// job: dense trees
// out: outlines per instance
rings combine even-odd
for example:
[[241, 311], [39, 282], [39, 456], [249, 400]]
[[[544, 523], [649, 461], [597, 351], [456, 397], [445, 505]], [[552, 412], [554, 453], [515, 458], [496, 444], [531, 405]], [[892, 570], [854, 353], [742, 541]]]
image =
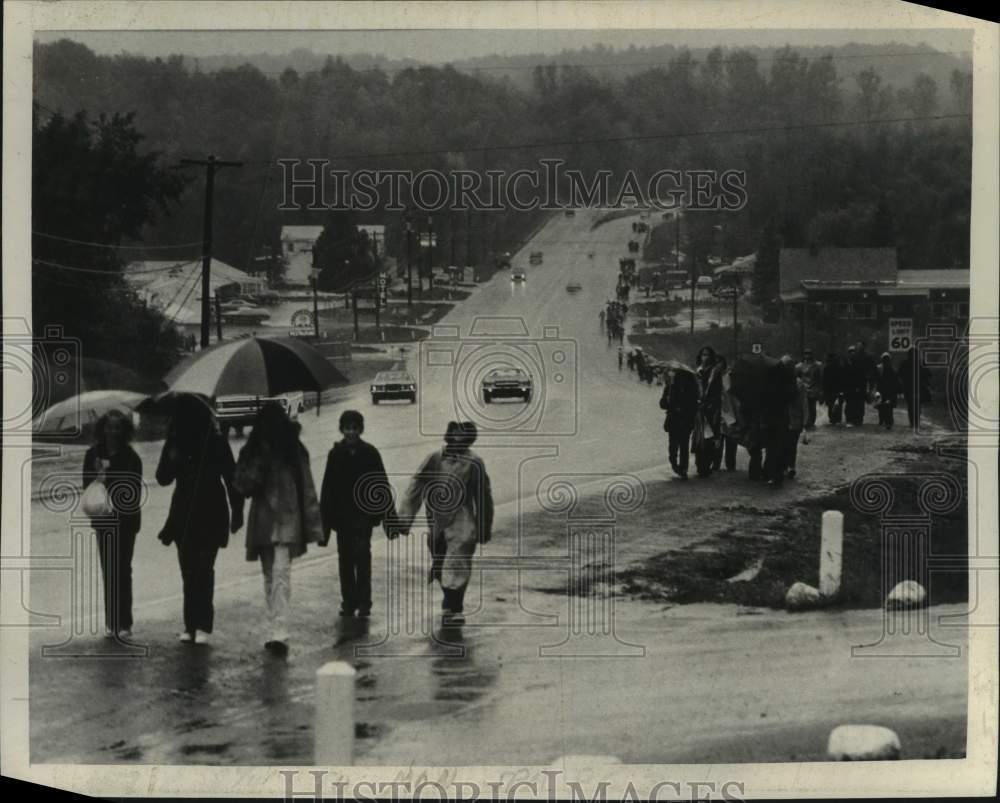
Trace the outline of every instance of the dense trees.
[[[971, 73], [941, 68], [955, 61], [932, 51], [917, 59], [865, 57], [850, 46], [819, 55], [790, 48], [765, 53], [759, 49], [672, 51], [662, 63], [640, 66], [644, 54], [596, 49], [567, 56], [567, 63], [600, 63], [608, 69], [547, 65], [519, 72], [523, 81], [510, 81], [501, 69], [470, 73], [451, 68], [355, 69], [338, 57], [314, 64], [305, 53], [268, 73], [246, 64], [200, 71], [181, 58], [100, 57], [66, 40], [36, 48], [36, 95], [44, 105], [70, 113], [132, 111], [150, 149], [162, 152], [162, 164], [209, 153], [246, 162], [244, 169], [221, 172], [216, 185], [216, 255], [245, 270], [276, 241], [282, 224], [330, 224], [329, 211], [280, 212], [282, 180], [277, 158], [328, 158], [337, 169], [464, 169], [505, 171], [537, 167], [540, 158], [559, 158], [588, 175], [610, 169], [618, 182], [629, 169], [644, 178], [663, 168], [744, 170], [749, 197], [742, 211], [706, 213], [706, 219], [684, 231], [699, 270], [710, 252], [734, 256], [757, 251], [766, 221], [772, 221], [773, 242], [764, 245], [898, 245], [901, 267], [967, 266], [971, 135], [968, 116], [885, 124], [888, 119], [967, 114], [971, 106]], [[485, 261], [489, 251], [530, 230], [539, 217], [500, 212], [474, 213], [435, 213], [439, 265], [450, 261], [452, 240], [457, 261]], [[170, 217], [122, 235], [163, 243], [197, 240], [201, 230], [201, 186], [194, 181]], [[358, 212], [353, 221], [385, 224], [387, 251], [405, 261], [403, 212]], [[347, 257], [323, 243], [323, 285], [336, 287], [344, 258], [359, 266], [370, 263], [363, 246], [349, 243]], [[637, 62], [629, 70], [611, 70], [613, 60]]]
[[132, 124], [131, 115], [116, 115], [91, 121], [81, 112], [70, 118], [56, 114], [42, 121], [36, 111], [33, 139], [32, 185], [32, 311], [34, 332], [44, 332], [48, 326], [60, 326], [65, 336], [80, 339], [84, 345], [83, 357], [109, 360], [154, 376], [175, 362], [179, 341], [160, 313], [144, 306], [127, 288], [120, 273], [124, 261], [118, 249], [124, 238], [138, 238], [144, 225], [152, 222], [178, 198], [182, 188], [181, 176], [164, 170], [154, 153], [140, 152], [141, 137]]

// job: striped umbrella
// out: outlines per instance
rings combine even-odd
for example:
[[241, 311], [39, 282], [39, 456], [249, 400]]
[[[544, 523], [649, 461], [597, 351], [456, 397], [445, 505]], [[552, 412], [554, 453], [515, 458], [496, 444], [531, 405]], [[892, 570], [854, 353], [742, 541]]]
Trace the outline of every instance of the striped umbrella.
[[112, 410], [117, 410], [128, 416], [145, 399], [145, 394], [118, 390], [100, 390], [85, 392], [60, 401], [43, 411], [34, 421], [33, 430], [38, 433], [74, 432], [87, 425], [92, 425], [103, 415]]
[[234, 394], [270, 396], [291, 391], [321, 391], [332, 385], [346, 383], [346, 378], [314, 347], [298, 339], [253, 337], [223, 342], [199, 352], [181, 363], [169, 372], [164, 380], [170, 391], [177, 393], [199, 393], [209, 397]]

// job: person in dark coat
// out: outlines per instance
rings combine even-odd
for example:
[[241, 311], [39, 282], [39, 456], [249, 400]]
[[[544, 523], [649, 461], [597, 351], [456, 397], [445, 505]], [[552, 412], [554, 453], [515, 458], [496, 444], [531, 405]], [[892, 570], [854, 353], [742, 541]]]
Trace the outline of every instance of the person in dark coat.
[[697, 361], [697, 375], [699, 395], [698, 409], [694, 426], [692, 448], [695, 452], [696, 466], [698, 474], [703, 477], [711, 473], [721, 441], [722, 374], [725, 367], [712, 347], [706, 346], [699, 351]]
[[843, 378], [845, 401], [845, 419], [848, 427], [857, 426], [863, 424], [865, 403], [868, 392], [868, 381], [869, 377], [868, 364], [866, 357], [859, 352], [856, 346], [851, 345], [848, 350], [848, 355], [843, 373]]
[[698, 406], [698, 387], [695, 375], [684, 369], [675, 368], [670, 370], [659, 405], [666, 412], [665, 427], [668, 434], [668, 455], [670, 464], [674, 472], [682, 479], [687, 479], [690, 441]]
[[[325, 545], [331, 531], [336, 531], [341, 595], [340, 615], [344, 617], [358, 616], [362, 618], [370, 616], [372, 606], [371, 591], [371, 530], [389, 516], [394, 516], [392, 493], [381, 456], [376, 447], [361, 439], [365, 421], [360, 411], [348, 410], [341, 415], [339, 425], [343, 438], [330, 450], [321, 489], [320, 503]], [[387, 531], [389, 538], [395, 537], [395, 532]]]
[[808, 409], [808, 413], [804, 429], [812, 431], [815, 427], [817, 404], [822, 395], [822, 376], [823, 366], [815, 360], [811, 349], [804, 349], [802, 361], [798, 363], [795, 367], [797, 377], [803, 381]]
[[95, 427], [95, 443], [85, 453], [82, 472], [83, 490], [99, 479], [105, 485], [112, 511], [107, 517], [91, 518], [91, 524], [95, 531], [102, 572], [105, 620], [104, 637], [129, 641], [132, 636], [133, 618], [132, 611], [133, 595], [131, 566], [136, 537], [141, 527], [142, 479], [143, 463], [130, 444], [134, 434], [132, 419], [117, 410], [111, 410], [98, 420]]
[[901, 387], [901, 391], [906, 401], [909, 426], [914, 429], [919, 427], [922, 406], [930, 401], [930, 370], [924, 366], [919, 366], [915, 368], [916, 356], [915, 348], [911, 347], [902, 362], [898, 373]]
[[827, 355], [822, 372], [822, 383], [823, 403], [827, 406], [829, 424], [834, 425], [841, 425], [845, 400], [844, 393], [844, 368], [842, 360], [838, 354], [832, 352]]
[[232, 484], [235, 461], [228, 442], [221, 434], [213, 411], [207, 404], [192, 396], [182, 396], [176, 401], [155, 478], [163, 486], [175, 483], [167, 520], [159, 536], [164, 545], [176, 544], [183, 583], [184, 599], [184, 630], [178, 638], [184, 643], [208, 644], [211, 640], [214, 620], [214, 567], [218, 550], [227, 546], [229, 537], [242, 527], [244, 499]]
[[894, 423], [894, 415], [893, 411], [896, 405], [897, 397], [902, 389], [899, 377], [892, 365], [891, 358], [888, 353], [883, 353], [879, 365], [876, 370], [875, 383], [875, 389], [878, 395], [877, 407], [879, 418], [879, 425], [884, 426], [887, 430], [891, 429]]
[[762, 395], [761, 415], [760, 422], [765, 453], [763, 468], [763, 472], [769, 486], [781, 486], [788, 464], [789, 407], [797, 393], [794, 371], [794, 360], [786, 354], [770, 372], [769, 380]]

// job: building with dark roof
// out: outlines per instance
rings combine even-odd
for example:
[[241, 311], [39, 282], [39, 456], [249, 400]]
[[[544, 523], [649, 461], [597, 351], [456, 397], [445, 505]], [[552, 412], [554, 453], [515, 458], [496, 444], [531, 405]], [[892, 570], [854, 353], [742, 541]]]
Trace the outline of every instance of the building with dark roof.
[[894, 317], [920, 317], [928, 320], [968, 321], [969, 312], [970, 270], [898, 270], [895, 248], [813, 248], [809, 249], [781, 249], [779, 256], [779, 293], [783, 309], [797, 308], [808, 307], [807, 314], [814, 310], [824, 312], [838, 319], [852, 319], [880, 324]]

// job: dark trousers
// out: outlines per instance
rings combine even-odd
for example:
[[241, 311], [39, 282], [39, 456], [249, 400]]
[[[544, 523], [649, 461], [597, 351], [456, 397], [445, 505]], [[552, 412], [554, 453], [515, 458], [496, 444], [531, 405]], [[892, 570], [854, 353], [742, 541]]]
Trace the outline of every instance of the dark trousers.
[[858, 425], [863, 423], [865, 399], [865, 392], [862, 390], [853, 390], [846, 393], [846, 402], [845, 417], [847, 423]]
[[339, 528], [337, 534], [338, 559], [342, 601], [342, 609], [346, 612], [361, 611], [370, 612], [372, 606], [371, 593], [371, 539], [372, 527], [366, 523]]
[[891, 428], [894, 422], [894, 403], [888, 402], [882, 402], [877, 407], [879, 419], [879, 424]]
[[136, 536], [135, 532], [121, 531], [116, 527], [99, 526], [95, 528], [102, 575], [104, 600], [105, 626], [116, 633], [122, 630], [131, 629], [133, 624], [132, 611], [132, 573], [131, 566]]
[[462, 613], [464, 609], [464, 598], [466, 591], [466, 586], [459, 589], [443, 589], [442, 611], [456, 613]]
[[182, 576], [184, 600], [183, 605], [183, 614], [185, 631], [192, 634], [197, 630], [207, 633], [212, 633], [214, 620], [214, 565], [218, 551], [218, 546], [205, 544], [197, 540], [197, 535], [187, 540], [177, 543], [179, 562]]
[[817, 398], [807, 398], [808, 414], [805, 429], [814, 429], [817, 415]]
[[843, 415], [843, 408], [844, 400], [842, 395], [838, 394], [834, 399], [828, 402], [828, 419], [831, 424], [837, 424], [841, 423]]
[[763, 474], [767, 480], [781, 483], [783, 479], [787, 464], [787, 445], [788, 433], [787, 428], [776, 428], [767, 430], [765, 437], [765, 455], [763, 467]]
[[671, 427], [668, 432], [668, 454], [670, 463], [675, 472], [685, 476], [688, 470], [690, 441], [692, 428], [688, 427]]
[[761, 446], [754, 446], [748, 450], [750, 456], [748, 468], [748, 476], [750, 480], [758, 480], [763, 479], [764, 475], [762, 465], [763, 455]]
[[715, 465], [717, 469], [723, 461], [727, 471], [735, 471], [738, 443], [735, 438], [728, 436], [723, 436], [720, 440], [719, 455]]
[[789, 430], [786, 437], [784, 457], [786, 469], [794, 471], [796, 469], [797, 451], [802, 429]]
[[921, 404], [918, 398], [911, 397], [906, 397], [907, 412], [909, 425], [911, 428], [915, 428], [919, 426], [920, 417], [921, 409], [920, 411]]

